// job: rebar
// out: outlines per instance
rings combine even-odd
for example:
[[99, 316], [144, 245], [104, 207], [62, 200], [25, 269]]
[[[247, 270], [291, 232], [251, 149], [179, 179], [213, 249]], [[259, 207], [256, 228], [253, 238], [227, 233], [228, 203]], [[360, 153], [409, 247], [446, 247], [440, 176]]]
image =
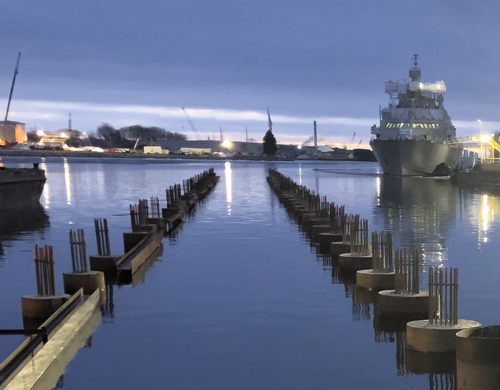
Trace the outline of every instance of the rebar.
[[148, 200], [146, 199], [140, 199], [139, 202], [138, 207], [138, 211], [139, 225], [146, 225], [147, 221], [147, 219], [149, 216], [149, 211]]
[[36, 279], [37, 285], [37, 294], [40, 296], [48, 296], [55, 295], [54, 263], [53, 252], [53, 247], [45, 245], [43, 248], [39, 248], [37, 244], [34, 251], [35, 253]]
[[332, 203], [331, 202], [329, 215], [330, 217], [330, 225], [333, 233], [338, 234], [342, 234], [344, 233], [345, 215], [345, 206], [336, 206]]
[[319, 216], [319, 217], [322, 222], [326, 222], [329, 221], [330, 217], [329, 215], [330, 211], [330, 204], [327, 200], [327, 196], [322, 196], [324, 197], [320, 197]]
[[348, 243], [352, 242], [351, 241], [351, 230], [353, 225], [359, 222], [359, 215], [351, 215], [353, 214], [348, 215], [344, 214], [342, 223], [343, 229], [342, 233], [343, 235], [343, 242]]
[[429, 373], [429, 390], [454, 390], [457, 388], [456, 373], [452, 372], [453, 373]]
[[429, 267], [429, 323], [435, 325], [458, 325], [458, 269], [451, 267], [440, 268], [434, 267]]
[[131, 226], [133, 231], [140, 225], [139, 212], [138, 206], [136, 205], [130, 205], [130, 210]]
[[108, 228], [107, 219], [94, 219], [95, 227], [96, 240], [97, 244], [98, 256], [110, 256], [110, 249], [109, 232]]
[[160, 210], [159, 198], [157, 197], [151, 197], [150, 201], [151, 203], [151, 217], [154, 218], [160, 218], [161, 215]]
[[372, 252], [373, 256], [372, 263], [372, 267], [374, 272], [385, 272], [389, 273], [394, 271], [393, 259], [392, 238], [392, 233], [388, 232], [372, 232]]
[[73, 272], [78, 273], [88, 272], [87, 258], [86, 251], [86, 244], [84, 230], [78, 228], [76, 232], [70, 229], [69, 234], [70, 245], [72, 262]]
[[420, 250], [416, 248], [397, 248], [395, 252], [395, 292], [399, 294], [419, 294], [420, 270]]
[[368, 233], [368, 220], [364, 219], [361, 219], [357, 216], [350, 228], [351, 237], [350, 241], [351, 245], [351, 253], [355, 255], [366, 256], [370, 254], [369, 246]]

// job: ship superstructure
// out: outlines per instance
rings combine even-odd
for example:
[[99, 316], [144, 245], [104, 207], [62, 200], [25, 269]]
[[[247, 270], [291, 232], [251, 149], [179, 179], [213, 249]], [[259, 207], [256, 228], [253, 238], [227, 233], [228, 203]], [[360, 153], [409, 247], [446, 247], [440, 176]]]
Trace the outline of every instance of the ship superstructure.
[[372, 126], [371, 133], [375, 136], [370, 143], [376, 157], [384, 173], [395, 175], [430, 175], [435, 173], [436, 168], [441, 164], [455, 168], [458, 164], [463, 146], [459, 144], [449, 144], [448, 141], [456, 138], [456, 130], [452, 123], [451, 119], [443, 105], [443, 96], [446, 91], [446, 85], [443, 80], [432, 83], [422, 83], [421, 78], [421, 71], [418, 65], [418, 55], [413, 55], [414, 65], [409, 71], [410, 81], [400, 82], [389, 81], [385, 83], [385, 91], [390, 97], [389, 105], [380, 111], [380, 126]]

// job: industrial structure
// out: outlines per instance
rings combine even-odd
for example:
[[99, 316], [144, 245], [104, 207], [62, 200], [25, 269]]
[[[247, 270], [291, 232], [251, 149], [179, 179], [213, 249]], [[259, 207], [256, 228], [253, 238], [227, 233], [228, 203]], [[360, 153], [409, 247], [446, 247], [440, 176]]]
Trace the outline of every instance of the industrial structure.
[[9, 146], [13, 144], [20, 143], [26, 143], [27, 140], [25, 128], [25, 124], [20, 122], [12, 121], [8, 121], [8, 116], [15, 83], [18, 72], [19, 65], [21, 53], [19, 52], [10, 91], [5, 117], [4, 121], [0, 121], [0, 146]]

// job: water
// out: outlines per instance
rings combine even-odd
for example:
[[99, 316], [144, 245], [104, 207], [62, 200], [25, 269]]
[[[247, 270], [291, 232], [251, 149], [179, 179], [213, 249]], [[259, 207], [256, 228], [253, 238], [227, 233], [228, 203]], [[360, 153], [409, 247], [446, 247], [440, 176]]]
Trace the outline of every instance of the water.
[[[70, 228], [86, 228], [88, 253], [96, 253], [93, 217], [108, 218], [112, 252], [122, 253], [122, 233], [129, 230], [128, 206], [139, 199], [157, 196], [163, 199], [165, 188], [213, 166], [222, 179], [216, 189], [186, 222], [175, 239], [164, 239], [162, 253], [141, 279], [134, 280], [132, 285], [109, 287], [113, 302], [107, 306], [101, 324], [93, 334], [91, 348], [82, 348], [66, 369], [63, 380], [65, 388], [78, 389], [304, 389], [350, 388], [357, 389], [453, 389], [453, 373], [429, 373], [407, 366], [403, 334], [380, 323], [373, 304], [374, 296], [358, 289], [340, 274], [329, 257], [319, 255], [280, 204], [265, 181], [269, 167], [275, 168], [338, 204], [345, 204], [347, 213], [358, 213], [369, 220], [371, 230], [391, 230], [396, 245], [416, 245], [423, 247], [425, 265], [458, 266], [460, 271], [460, 318], [473, 319], [487, 325], [500, 323], [500, 316], [496, 310], [500, 294], [498, 287], [499, 261], [499, 195], [473, 190], [461, 190], [446, 180], [416, 178], [410, 179], [391, 179], [375, 176], [377, 165], [372, 163], [297, 162], [277, 163], [245, 162], [161, 162], [144, 160], [44, 159], [42, 168], [47, 170], [47, 182], [35, 223], [0, 232], [0, 328], [18, 328], [22, 326], [19, 297], [36, 290], [33, 254], [34, 245], [51, 244], [55, 249], [57, 290], [62, 291], [61, 272], [70, 270], [68, 232]], [[22, 337], [0, 336], [0, 359], [4, 358], [22, 341]], [[1, 158], [4, 166], [19, 166], [25, 159]], [[314, 169], [333, 169], [342, 174], [325, 173]], [[424, 268], [423, 285], [428, 279]]]

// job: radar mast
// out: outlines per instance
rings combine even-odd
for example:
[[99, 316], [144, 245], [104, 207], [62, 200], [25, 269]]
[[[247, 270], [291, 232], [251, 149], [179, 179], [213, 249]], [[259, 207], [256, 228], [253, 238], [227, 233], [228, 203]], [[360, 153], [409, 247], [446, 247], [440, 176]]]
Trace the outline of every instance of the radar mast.
[[411, 79], [412, 82], [418, 81], [419, 82], [421, 78], [421, 71], [418, 65], [419, 56], [418, 54], [414, 54], [413, 57], [413, 61], [414, 61], [413, 65], [415, 65], [409, 71], [409, 75]]

